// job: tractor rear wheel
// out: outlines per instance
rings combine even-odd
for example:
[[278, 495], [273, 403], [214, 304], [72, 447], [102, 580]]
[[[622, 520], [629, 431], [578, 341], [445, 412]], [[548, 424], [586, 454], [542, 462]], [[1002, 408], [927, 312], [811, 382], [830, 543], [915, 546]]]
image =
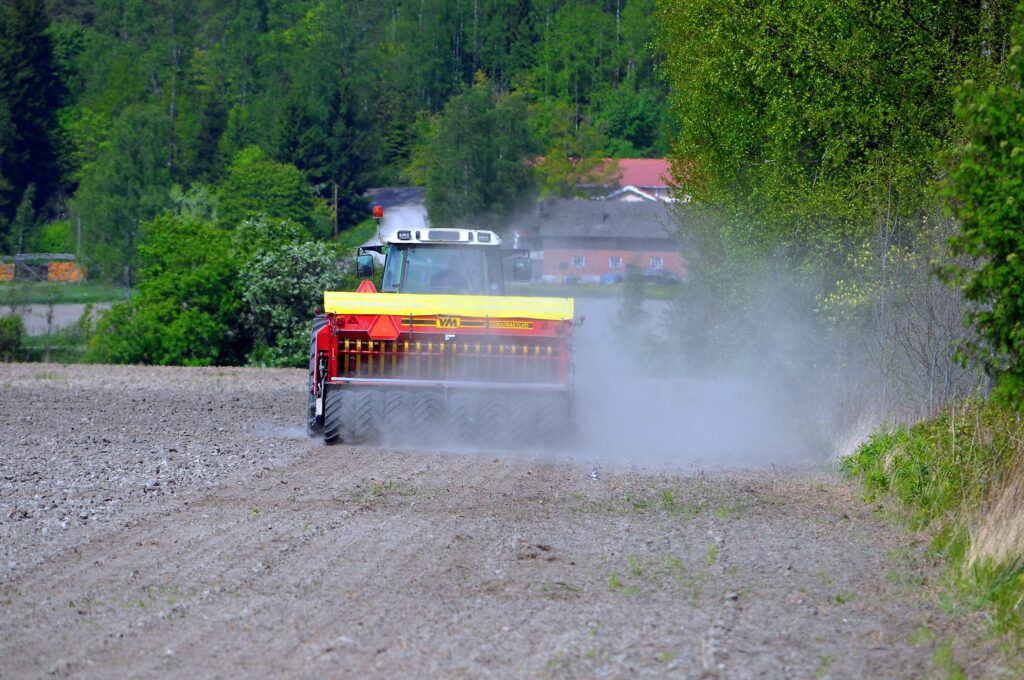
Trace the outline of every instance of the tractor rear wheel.
[[379, 391], [374, 389], [348, 389], [346, 393], [346, 398], [342, 401], [341, 412], [340, 433], [342, 441], [348, 444], [356, 444], [379, 441], [381, 430], [381, 395]]
[[448, 421], [450, 431], [460, 443], [474, 444], [479, 442], [480, 422], [479, 395], [463, 391], [453, 391], [449, 398]]
[[510, 396], [507, 401], [508, 407], [506, 418], [510, 433], [509, 444], [514, 443], [529, 446], [534, 445], [540, 438], [540, 434], [537, 428], [537, 406], [535, 396], [517, 394]]
[[381, 433], [387, 443], [403, 444], [408, 443], [412, 440], [413, 434], [412, 426], [413, 404], [414, 395], [407, 391], [399, 390], [392, 390], [384, 393], [382, 407], [382, 423], [386, 424], [386, 431]]
[[537, 412], [536, 429], [541, 442], [548, 444], [557, 444], [563, 442], [568, 436], [571, 428], [570, 405], [569, 398], [565, 396], [552, 395], [540, 398], [537, 403]]
[[411, 394], [411, 408], [410, 429], [414, 436], [416, 441], [428, 445], [433, 444], [439, 440], [444, 423], [444, 411], [442, 397], [440, 393], [429, 391], [416, 391]]
[[477, 416], [479, 425], [478, 432], [481, 443], [503, 447], [512, 444], [514, 430], [510, 429], [509, 409], [513, 397], [495, 393], [485, 393], [480, 396]]
[[345, 391], [336, 387], [333, 389], [327, 389], [324, 400], [324, 421], [323, 432], [325, 444], [334, 444], [342, 440], [341, 432], [342, 428], [343, 406], [345, 399]]

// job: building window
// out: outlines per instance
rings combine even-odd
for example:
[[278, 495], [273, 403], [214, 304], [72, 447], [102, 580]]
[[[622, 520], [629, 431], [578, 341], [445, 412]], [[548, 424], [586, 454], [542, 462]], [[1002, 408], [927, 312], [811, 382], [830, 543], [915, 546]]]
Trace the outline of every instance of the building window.
[[581, 269], [585, 268], [586, 264], [586, 257], [582, 255], [574, 255], [572, 258], [572, 264], [573, 268]]
[[610, 269], [614, 270], [621, 269], [622, 265], [622, 260], [621, 256], [609, 256], [608, 265]]
[[663, 262], [662, 257], [658, 256], [651, 256], [649, 259], [649, 269], [661, 269], [663, 266]]

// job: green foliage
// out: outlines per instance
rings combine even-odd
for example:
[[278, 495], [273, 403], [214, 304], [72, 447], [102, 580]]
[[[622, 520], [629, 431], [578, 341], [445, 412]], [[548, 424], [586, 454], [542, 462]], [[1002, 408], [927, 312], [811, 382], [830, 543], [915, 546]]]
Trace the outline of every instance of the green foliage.
[[977, 341], [968, 350], [971, 358], [980, 362], [997, 377], [996, 395], [1019, 411], [1024, 411], [1024, 236], [1024, 99], [1021, 92], [1024, 85], [1024, 7], [1023, 3], [1018, 5], [1004, 81], [992, 84], [970, 80], [958, 92], [957, 113], [967, 128], [969, 139], [962, 149], [959, 162], [952, 173], [952, 194], [954, 211], [961, 224], [961, 234], [952, 240], [954, 251], [969, 258], [971, 264], [949, 272], [963, 288], [964, 295], [975, 304], [968, 318], [977, 333]]
[[[990, 128], [982, 113], [954, 115], [958, 85], [971, 78], [980, 94], [992, 83], [1010, 83], [999, 100], [1020, 109], [1019, 80], [1007, 76], [1014, 58], [1010, 39], [1014, 0], [989, 3], [855, 0], [851, 2], [658, 0], [659, 45], [666, 58], [662, 70], [670, 87], [669, 115], [673, 141], [670, 158], [680, 193], [692, 198], [682, 242], [692, 285], [680, 290], [679, 309], [684, 341], [729, 359], [745, 336], [736, 324], [759, 310], [766, 280], [796, 289], [776, 318], [818, 319], [817, 333], [837, 332], [841, 364], [876, 367], [867, 374], [848, 378], [877, 389], [881, 410], [903, 416], [934, 412], [947, 399], [966, 395], [981, 382], [975, 371], [957, 365], [950, 347], [962, 339], [963, 331], [952, 322], [967, 305], [959, 291], [945, 294], [930, 280], [936, 266], [951, 261], [942, 234], [957, 226], [941, 219], [942, 190], [963, 135]], [[975, 356], [997, 371], [1010, 371], [1024, 335], [1014, 324], [1024, 299], [1005, 258], [1019, 248], [1020, 216], [1002, 214], [1005, 242], [997, 248], [1003, 259], [993, 261], [1009, 278], [978, 278], [963, 292], [976, 303], [975, 328], [992, 332]], [[1019, 159], [1011, 158], [1014, 142], [988, 156], [988, 141], [978, 147], [980, 174], [963, 168], [956, 199], [967, 205], [965, 182], [978, 184], [978, 199], [1004, 202], [1021, 189]], [[961, 254], [985, 259], [983, 249], [960, 241]], [[1008, 133], [1012, 115], [991, 126]], [[1017, 378], [1005, 377], [999, 388], [1012, 390]], [[873, 338], [870, 342], [844, 342], [850, 336]], [[1005, 185], [997, 186], [996, 174], [1005, 170]]]
[[607, 139], [595, 126], [586, 121], [579, 121], [569, 105], [551, 98], [544, 98], [530, 106], [529, 124], [532, 135], [543, 152], [535, 167], [537, 183], [543, 195], [567, 197], [584, 194], [588, 185], [607, 184], [617, 171], [617, 165], [605, 163]]
[[256, 253], [239, 273], [239, 291], [246, 313], [246, 326], [256, 345], [248, 360], [250, 364], [261, 365], [302, 367], [308, 362], [309, 324], [314, 308], [322, 304], [324, 290], [354, 289], [358, 283], [352, 276], [344, 273], [336, 252], [322, 243], [307, 241], [299, 243], [285, 243]]
[[[951, 579], [963, 597], [995, 611], [997, 628], [1022, 640], [1024, 615], [1024, 555], [1009, 554], [1008, 560], [996, 563], [983, 559], [970, 561], [970, 543], [977, 539], [979, 527], [987, 521], [988, 514], [1000, 512], [994, 502], [1000, 492], [1010, 487], [1023, 462], [1021, 443], [1024, 439], [1024, 424], [1016, 413], [992, 401], [974, 400], [952, 405], [935, 418], [904, 427], [879, 431], [856, 451], [840, 461], [844, 471], [860, 480], [867, 501], [892, 496], [907, 510], [913, 528], [931, 527], [937, 549], [947, 557], [952, 569]], [[1011, 503], [1011, 512], [1020, 506]]]
[[426, 202], [431, 221], [435, 226], [463, 226], [472, 221], [473, 226], [495, 228], [512, 210], [532, 185], [531, 172], [527, 162], [531, 150], [525, 125], [526, 107], [522, 98], [513, 95], [498, 97], [490, 84], [481, 78], [474, 87], [448, 101], [429, 142], [429, 159], [426, 177]]
[[618, 158], [627, 157], [661, 157], [668, 151], [665, 133], [664, 109], [656, 93], [649, 90], [638, 92], [625, 85], [617, 88], [605, 90], [596, 94], [593, 100], [593, 106], [596, 112], [593, 118], [595, 124], [608, 139], [604, 145], [609, 156]]
[[351, 227], [340, 233], [336, 243], [340, 250], [353, 249], [365, 243], [375, 236], [377, 232], [377, 224], [375, 220], [371, 218], [363, 221], [356, 225]]
[[0, 357], [4, 361], [9, 361], [16, 360], [21, 356], [23, 349], [23, 340], [25, 333], [24, 326], [21, 317], [17, 315], [9, 315], [0, 318]]
[[164, 141], [168, 133], [167, 122], [160, 111], [151, 107], [132, 107], [121, 114], [102, 147], [99, 157], [83, 173], [81, 184], [73, 202], [74, 211], [81, 216], [83, 228], [83, 249], [88, 259], [90, 275], [109, 282], [119, 282], [129, 287], [135, 284], [139, 263], [137, 250], [141, 224], [163, 211], [170, 202], [170, 176], [167, 163], [167, 151]]
[[351, 84], [318, 66], [310, 72], [307, 68], [302, 75], [310, 81], [293, 89], [279, 110], [272, 132], [278, 159], [295, 164], [316, 187], [321, 187], [320, 196], [333, 202], [335, 185], [338, 192], [338, 220], [340, 230], [360, 221], [365, 208], [360, 196], [365, 189], [366, 151], [358, 133], [359, 129], [367, 127], [367, 122], [358, 119], [356, 98], [351, 91]]
[[355, 279], [341, 272], [336, 251], [324, 243], [312, 241], [304, 228], [293, 222], [261, 216], [245, 221], [231, 233], [195, 216], [165, 214], [145, 224], [140, 256], [143, 266], [135, 296], [102, 315], [90, 342], [87, 360], [98, 362], [197, 365], [250, 363], [258, 365], [303, 366], [308, 348], [308, 324], [326, 289], [355, 288]]
[[72, 239], [70, 223], [64, 219], [39, 226], [28, 239], [25, 251], [33, 253], [74, 253], [74, 243]]
[[1002, 53], [985, 51], [980, 46], [999, 42], [1006, 9], [997, 3], [983, 9], [976, 5], [860, 1], [848, 3], [784, 2], [777, 0], [756, 3], [677, 0], [659, 1], [659, 21], [665, 28], [659, 39], [667, 56], [665, 72], [671, 87], [670, 108], [676, 132], [672, 158], [683, 191], [705, 206], [718, 208], [728, 216], [720, 232], [728, 256], [740, 262], [784, 249], [797, 263], [841, 264], [846, 249], [881, 232], [912, 241], [912, 216], [925, 207], [941, 172], [940, 154], [951, 146], [957, 126], [952, 114], [953, 86], [967, 75], [987, 69]]
[[219, 363], [236, 363], [247, 350], [246, 339], [237, 332], [236, 325], [240, 306], [233, 291], [237, 268], [230, 255], [229, 236], [208, 223], [188, 218], [161, 216], [146, 224], [144, 242], [140, 249], [142, 267], [137, 294], [130, 300], [116, 305], [100, 318], [87, 355], [88, 360], [95, 362], [200, 365]]
[[[0, 101], [3, 105], [0, 115], [0, 174], [4, 178], [0, 185], [0, 227], [9, 222], [29, 186], [36, 187], [29, 205], [33, 211], [43, 206], [61, 186], [61, 145], [57, 115], [65, 95], [65, 88], [59, 77], [49, 28], [50, 22], [43, 0], [13, 0], [0, 5]], [[6, 234], [0, 231], [0, 249], [4, 240], [13, 240]]]
[[[852, 455], [843, 460], [843, 470], [861, 478], [868, 497], [890, 493], [910, 509], [915, 526], [925, 526], [937, 520], [944, 520], [959, 510], [976, 507], [983, 501], [991, 486], [999, 481], [999, 472], [1008, 469], [1013, 450], [1012, 441], [1018, 427], [1003, 409], [980, 402], [949, 408], [934, 419], [923, 421], [909, 428], [904, 426], [876, 433]], [[977, 445], [983, 440], [992, 442], [987, 446]]]
[[268, 251], [288, 245], [295, 245], [308, 241], [310, 236], [307, 230], [298, 223], [285, 219], [272, 219], [262, 214], [241, 222], [231, 235], [231, 249], [234, 257], [241, 263], [246, 263], [259, 253]]
[[262, 214], [272, 218], [284, 219], [307, 225], [311, 222], [314, 208], [312, 194], [303, 174], [294, 166], [277, 162], [269, 158], [259, 147], [251, 146], [239, 151], [229, 168], [227, 177], [218, 190], [218, 222], [225, 228], [233, 229], [247, 219]]

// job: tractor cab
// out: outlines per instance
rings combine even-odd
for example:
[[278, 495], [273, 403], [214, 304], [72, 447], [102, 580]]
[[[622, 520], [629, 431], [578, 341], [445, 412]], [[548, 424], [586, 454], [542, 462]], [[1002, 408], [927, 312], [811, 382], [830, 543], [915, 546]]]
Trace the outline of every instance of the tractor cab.
[[530, 281], [531, 263], [524, 251], [502, 250], [500, 237], [492, 231], [471, 229], [420, 229], [415, 230], [398, 230], [384, 240], [384, 246], [362, 246], [357, 261], [357, 272], [360, 278], [367, 279], [373, 277], [373, 258], [370, 252], [380, 252], [386, 256], [381, 292], [392, 293], [500, 296], [505, 295], [506, 268], [512, 281]]

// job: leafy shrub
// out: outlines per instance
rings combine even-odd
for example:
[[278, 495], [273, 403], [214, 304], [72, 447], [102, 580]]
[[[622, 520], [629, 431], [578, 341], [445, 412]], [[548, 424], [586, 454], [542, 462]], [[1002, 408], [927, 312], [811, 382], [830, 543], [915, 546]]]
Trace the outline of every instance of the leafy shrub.
[[313, 219], [314, 199], [306, 179], [302, 172], [292, 165], [279, 163], [268, 157], [259, 147], [249, 146], [238, 153], [229, 168], [227, 177], [218, 190], [218, 216], [222, 227], [233, 229], [258, 213], [308, 224]]
[[861, 479], [869, 499], [889, 492], [912, 510], [915, 525], [924, 526], [962, 510], [976, 508], [983, 502], [992, 487], [1001, 483], [1014, 449], [1013, 443], [1021, 428], [1013, 414], [998, 406], [984, 401], [968, 401], [950, 407], [933, 419], [922, 421], [909, 428], [901, 427], [876, 433], [853, 454], [842, 461], [843, 469]]
[[208, 365], [216, 363], [237, 363], [248, 351], [247, 339], [238, 333], [236, 326], [239, 306], [233, 291], [236, 277], [236, 265], [229, 253], [229, 234], [196, 218], [168, 216], [157, 218], [145, 226], [145, 243], [138, 248], [143, 265], [141, 272], [142, 280], [133, 299], [116, 305], [101, 317], [87, 353], [87, 360], [98, 362], [197, 365]]
[[1024, 249], [1024, 204], [1022, 200], [1024, 169], [1024, 98], [1020, 95], [1024, 80], [1024, 3], [1020, 3], [1015, 12], [1017, 22], [1013, 29], [1013, 44], [1008, 56], [1005, 82], [987, 86], [969, 80], [959, 92], [957, 114], [967, 127], [970, 137], [951, 176], [953, 205], [961, 224], [961, 233], [952, 243], [955, 253], [971, 257], [972, 265], [950, 273], [963, 287], [965, 297], [977, 304], [969, 316], [979, 340], [969, 350], [971, 357], [985, 365], [997, 378], [995, 396], [1020, 411], [1024, 411], [1024, 259], [1020, 256]]
[[10, 361], [18, 359], [22, 353], [24, 336], [25, 334], [23, 322], [20, 316], [16, 315], [9, 315], [0, 318], [0, 356], [5, 361]]
[[321, 305], [324, 290], [354, 289], [358, 282], [339, 264], [337, 253], [324, 243], [307, 241], [282, 245], [256, 254], [242, 269], [239, 275], [239, 292], [246, 310], [246, 330], [256, 345], [248, 360], [250, 364], [259, 365], [303, 367], [306, 363], [309, 343], [309, 323], [315, 307]]
[[1024, 614], [1024, 549], [1021, 542], [1021, 523], [1024, 486], [1018, 478], [1024, 469], [1024, 420], [1011, 409], [992, 401], [971, 400], [951, 406], [937, 417], [906, 427], [878, 432], [840, 464], [846, 472], [860, 479], [867, 500], [892, 495], [909, 511], [913, 528], [931, 527], [937, 549], [950, 561], [954, 585], [973, 603], [993, 608], [999, 629], [1024, 636], [1020, 623]]
[[310, 234], [302, 225], [287, 219], [273, 219], [264, 214], [260, 214], [245, 220], [232, 232], [231, 243], [232, 254], [240, 262], [244, 263], [260, 252], [267, 251], [285, 244], [299, 243], [310, 240]]

